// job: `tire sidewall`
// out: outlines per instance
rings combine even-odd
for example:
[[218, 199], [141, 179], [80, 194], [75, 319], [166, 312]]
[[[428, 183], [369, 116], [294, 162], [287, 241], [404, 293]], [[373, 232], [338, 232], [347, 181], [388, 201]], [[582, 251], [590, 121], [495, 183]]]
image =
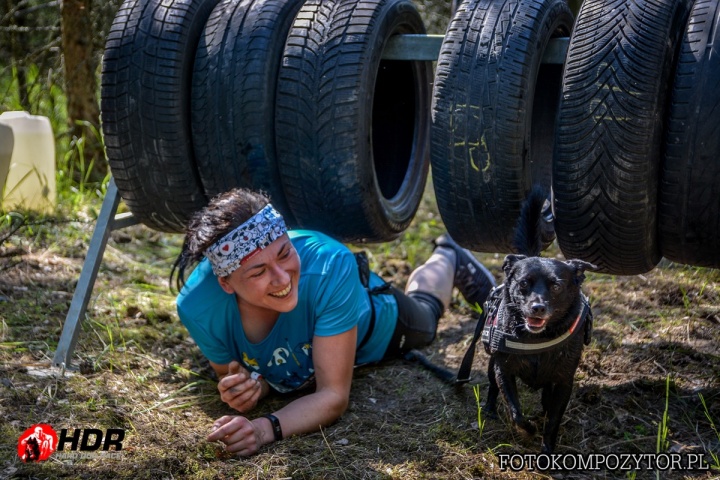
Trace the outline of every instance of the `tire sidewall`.
[[[371, 54], [369, 61], [364, 63], [364, 67], [361, 77], [361, 87], [366, 86], [367, 90], [360, 117], [362, 121], [361, 138], [366, 137], [371, 140], [363, 145], [359, 159], [356, 164], [363, 191], [373, 192], [363, 204], [368, 214], [387, 221], [387, 228], [400, 232], [406, 228], [419, 205], [419, 201], [424, 192], [425, 182], [429, 168], [429, 116], [424, 114], [429, 111], [432, 77], [432, 68], [423, 62], [413, 62], [413, 75], [415, 98], [415, 134], [409, 166], [397, 195], [387, 199], [383, 194], [377, 179], [378, 173], [375, 168], [372, 139], [374, 94], [383, 52], [391, 36], [397, 34], [418, 34], [425, 33], [425, 28], [421, 18], [410, 1], [406, 0], [389, 1], [388, 6], [380, 12], [380, 25], [374, 31], [369, 43]], [[376, 213], [380, 208], [382, 215]]]

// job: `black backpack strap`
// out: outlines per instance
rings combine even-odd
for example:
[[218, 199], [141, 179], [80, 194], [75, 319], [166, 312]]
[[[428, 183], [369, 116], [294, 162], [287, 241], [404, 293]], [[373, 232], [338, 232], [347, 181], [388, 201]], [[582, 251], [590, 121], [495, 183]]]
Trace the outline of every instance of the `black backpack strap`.
[[489, 314], [497, 308], [497, 305], [501, 299], [501, 295], [504, 285], [502, 284], [493, 289], [485, 302], [479, 319], [476, 326], [473, 338], [462, 360], [455, 383], [457, 385], [465, 384], [471, 380], [470, 375], [478, 341], [482, 335]]
[[371, 316], [369, 325], [367, 330], [363, 338], [358, 346], [356, 350], [358, 351], [365, 346], [371, 337], [375, 326], [376, 318], [374, 303], [370, 297], [371, 311]]
[[471, 378], [470, 375], [474, 358], [476, 351], [476, 346], [484, 328], [485, 323], [487, 316], [487, 309], [484, 307], [482, 314], [478, 320], [473, 338], [462, 360], [455, 383], [459, 385], [469, 382]]
[[357, 348], [358, 351], [367, 344], [372, 335], [376, 321], [376, 315], [374, 303], [371, 296], [382, 294], [386, 294], [390, 292], [391, 286], [388, 282], [372, 288], [369, 287], [370, 273], [369, 264], [369, 260], [365, 251], [361, 251], [354, 254], [358, 267], [358, 271], [361, 283], [365, 288], [370, 298], [371, 314], [370, 322], [367, 330], [363, 338]]
[[370, 275], [369, 260], [365, 251], [361, 251], [354, 253], [355, 258], [358, 268], [358, 272], [361, 283], [368, 290]]

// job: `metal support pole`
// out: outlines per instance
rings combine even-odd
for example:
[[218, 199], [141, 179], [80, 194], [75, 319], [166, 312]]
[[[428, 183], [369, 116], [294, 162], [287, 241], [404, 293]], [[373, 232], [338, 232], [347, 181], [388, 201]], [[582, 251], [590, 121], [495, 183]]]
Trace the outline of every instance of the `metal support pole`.
[[53, 362], [55, 367], [68, 368], [86, 312], [89, 301], [110, 233], [114, 229], [133, 225], [138, 223], [137, 219], [133, 218], [131, 214], [123, 214], [115, 216], [120, 198], [114, 179], [111, 177], [95, 227], [84, 263], [63, 328]]

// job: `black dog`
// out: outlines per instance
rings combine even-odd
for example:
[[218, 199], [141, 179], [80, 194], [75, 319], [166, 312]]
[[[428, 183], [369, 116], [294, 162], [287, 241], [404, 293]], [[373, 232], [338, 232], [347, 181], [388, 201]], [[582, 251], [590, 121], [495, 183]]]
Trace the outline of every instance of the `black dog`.
[[[578, 260], [565, 261], [521, 255], [507, 255], [502, 266], [507, 279], [497, 288], [486, 305], [488, 312], [482, 336], [486, 351], [491, 355], [488, 368], [489, 388], [484, 410], [491, 415], [495, 415], [498, 393], [502, 393], [509, 407], [514, 424], [531, 434], [535, 433], [535, 426], [522, 415], [515, 379], [519, 378], [531, 388], [543, 390], [541, 396], [543, 411], [547, 418], [543, 434], [542, 453], [551, 453], [555, 447], [560, 423], [570, 398], [575, 374], [585, 344], [589, 343], [592, 325], [592, 316], [588, 302], [581, 290], [585, 270], [597, 268], [590, 263]], [[530, 232], [530, 227], [540, 224], [541, 201], [546, 197], [534, 190], [528, 201], [516, 239], [531, 239], [536, 245], [540, 236]], [[523, 249], [516, 240], [516, 250], [536, 249], [528, 241]]]
[[412, 349], [405, 359], [420, 363], [443, 381], [460, 386], [470, 381], [470, 372], [477, 341], [481, 336], [486, 350], [491, 356], [488, 367], [489, 391], [483, 410], [491, 416], [496, 415], [497, 397], [501, 391], [509, 406], [514, 423], [532, 435], [535, 431], [535, 426], [522, 415], [516, 383], [518, 377], [534, 389], [542, 388], [542, 404], [547, 420], [543, 435], [542, 453], [551, 453], [554, 449], [561, 420], [571, 395], [575, 372], [579, 364], [583, 348], [589, 343], [592, 329], [592, 314], [587, 300], [581, 290], [585, 270], [596, 269], [593, 264], [579, 260], [560, 261], [536, 256], [553, 241], [552, 219], [544, 191], [534, 187], [523, 207], [514, 238], [514, 249], [524, 255], [506, 255], [503, 267], [506, 277], [505, 282], [492, 292], [476, 328], [475, 335], [467, 350], [457, 375], [444, 368], [434, 364], [421, 353]]

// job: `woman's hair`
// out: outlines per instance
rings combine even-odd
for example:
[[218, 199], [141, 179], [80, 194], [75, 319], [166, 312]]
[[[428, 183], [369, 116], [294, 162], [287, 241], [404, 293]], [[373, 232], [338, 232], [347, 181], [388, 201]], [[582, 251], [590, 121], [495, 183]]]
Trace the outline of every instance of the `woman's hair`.
[[177, 290], [181, 290], [185, 283], [187, 269], [198, 263], [207, 249], [225, 235], [243, 223], [271, 202], [264, 193], [241, 188], [236, 188], [213, 198], [207, 206], [193, 214], [186, 228], [185, 237], [181, 252], [174, 263], [170, 275], [170, 288], [174, 282]]

